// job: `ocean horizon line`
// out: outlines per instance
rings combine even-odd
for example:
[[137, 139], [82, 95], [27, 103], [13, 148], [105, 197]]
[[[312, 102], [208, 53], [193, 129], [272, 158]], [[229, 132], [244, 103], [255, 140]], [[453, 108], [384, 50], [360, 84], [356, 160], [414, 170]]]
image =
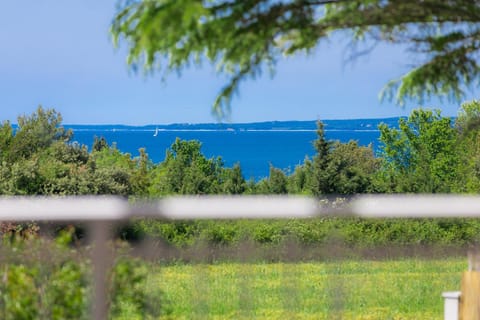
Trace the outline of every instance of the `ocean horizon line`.
[[[114, 126], [137, 127], [165, 126], [180, 126], [203, 125], [217, 125], [222, 126], [235, 125], [233, 126], [241, 125], [264, 124], [268, 124], [275, 123], [273, 124], [284, 123], [315, 123], [318, 121], [326, 122], [339, 121], [368, 121], [391, 120], [403, 118], [408, 118], [405, 116], [391, 116], [393, 117], [351, 118], [333, 118], [325, 119], [303, 120], [268, 120], [245, 122], [179, 122], [161, 123], [139, 124], [111, 123], [64, 123], [63, 126]], [[13, 125], [17, 125], [15, 122]]]

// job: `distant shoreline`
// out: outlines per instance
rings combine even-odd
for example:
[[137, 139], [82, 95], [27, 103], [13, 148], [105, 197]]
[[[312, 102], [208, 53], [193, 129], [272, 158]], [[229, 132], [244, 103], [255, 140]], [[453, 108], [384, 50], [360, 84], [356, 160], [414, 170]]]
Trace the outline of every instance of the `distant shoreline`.
[[[142, 128], [149, 129], [158, 127], [158, 129], [171, 129], [175, 128], [182, 129], [199, 129], [203, 128], [230, 129], [240, 128], [273, 129], [287, 129], [292, 127], [299, 128], [299, 127], [311, 130], [316, 130], [316, 124], [318, 120], [289, 120], [281, 121], [274, 120], [270, 121], [249, 122], [235, 123], [229, 123], [221, 122], [217, 123], [213, 122], [205, 123], [179, 123], [138, 125], [116, 124], [111, 124], [107, 123], [101, 124], [76, 124], [72, 123], [68, 124], [63, 124], [64, 127], [72, 128], [93, 127], [131, 128]], [[397, 123], [400, 118], [407, 118], [405, 117], [388, 117], [386, 118], [371, 118], [349, 119], [326, 119], [328, 120], [319, 119], [324, 123], [326, 127], [336, 128], [347, 124], [351, 130], [351, 125], [357, 123], [367, 125], [379, 124], [383, 122], [388, 124]], [[17, 124], [11, 124], [16, 128]]]
[[[253, 126], [258, 127], [258, 126], [265, 127], [277, 127], [286, 125], [291, 126], [291, 125], [298, 126], [316, 126], [317, 120], [284, 120], [280, 121], [276, 120], [270, 121], [246, 122], [231, 123], [225, 122], [186, 123], [170, 123], [166, 124], [164, 123], [140, 125], [114, 124], [110, 124], [106, 123], [102, 124], [65, 124], [65, 126], [73, 127], [90, 126], [104, 126], [127, 127], [153, 127], [157, 126], [162, 128], [167, 127], [213, 127], [211, 126], [220, 127], [249, 127]], [[371, 123], [392, 122], [392, 121], [396, 122], [401, 118], [407, 118], [405, 117], [388, 117], [384, 118], [370, 118], [348, 119], [318, 119], [327, 125], [331, 125], [337, 123], [367, 122]]]
[[[111, 124], [63, 124], [63, 127], [77, 131], [93, 130], [108, 131], [168, 131], [233, 131], [231, 132], [245, 131], [316, 131], [317, 127], [317, 120], [301, 121], [294, 120], [290, 121], [269, 121], [246, 123], [183, 123], [161, 124], [137, 125]], [[390, 118], [352, 119], [324, 120], [320, 120], [324, 123], [326, 131], [358, 130], [365, 131], [377, 131], [378, 125], [384, 123], [391, 127], [397, 127], [399, 119], [405, 117], [392, 117]], [[16, 123], [12, 125], [15, 130], [18, 126]]]

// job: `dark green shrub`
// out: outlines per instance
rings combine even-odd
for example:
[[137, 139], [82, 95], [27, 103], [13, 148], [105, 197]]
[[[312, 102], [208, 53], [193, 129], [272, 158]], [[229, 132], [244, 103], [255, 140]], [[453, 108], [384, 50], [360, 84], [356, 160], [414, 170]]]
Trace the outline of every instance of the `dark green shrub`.
[[143, 220], [136, 222], [135, 227], [139, 233], [156, 238], [160, 238], [172, 245], [180, 247], [191, 245], [200, 238], [200, 230], [199, 222], [182, 221], [174, 222], [164, 222], [153, 220]]
[[325, 218], [278, 220], [252, 220], [218, 221], [164, 222], [150, 220], [137, 222], [136, 227], [142, 230], [147, 236], [161, 238], [171, 245], [183, 247], [193, 246], [202, 242], [224, 245], [235, 245], [243, 241], [251, 242], [259, 244], [279, 244], [293, 240], [300, 244], [312, 246], [330, 243], [332, 238], [349, 246], [360, 247], [416, 245], [453, 245], [462, 246], [478, 242], [480, 238], [480, 220], [476, 219], [372, 219], [329, 217]]
[[284, 234], [284, 229], [277, 224], [274, 225], [263, 222], [258, 224], [253, 230], [252, 239], [257, 242], [261, 244], [275, 244], [279, 243], [282, 239], [282, 235]]
[[216, 245], [231, 245], [238, 242], [239, 238], [239, 229], [238, 225], [234, 222], [229, 222], [215, 223], [211, 222], [206, 225], [202, 225], [206, 228], [201, 230], [202, 236], [209, 244]]

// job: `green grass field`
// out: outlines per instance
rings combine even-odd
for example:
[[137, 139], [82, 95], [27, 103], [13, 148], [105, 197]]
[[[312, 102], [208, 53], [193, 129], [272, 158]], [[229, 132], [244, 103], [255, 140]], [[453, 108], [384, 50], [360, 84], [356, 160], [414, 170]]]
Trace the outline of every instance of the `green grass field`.
[[[160, 287], [163, 292], [162, 306], [166, 319], [441, 319], [443, 315], [443, 301], [441, 295], [443, 291], [459, 290], [461, 274], [466, 268], [466, 259], [453, 259], [431, 260], [405, 259], [393, 261], [339, 261], [327, 263], [251, 263], [187, 264], [151, 267], [148, 284], [151, 288]], [[124, 314], [127, 319], [132, 315]]]
[[[115, 264], [110, 280], [110, 319], [134, 320], [139, 319], [380, 319], [443, 319], [443, 305], [442, 292], [459, 290], [462, 272], [467, 269], [467, 258], [463, 256], [462, 251], [453, 252], [429, 250], [425, 247], [413, 257], [398, 256], [389, 260], [385, 258], [387, 248], [373, 260], [339, 252], [339, 257], [324, 258], [307, 262], [263, 259], [255, 256], [246, 261], [240, 256], [236, 259], [202, 260], [186, 259], [182, 260], [166, 259], [157, 260], [156, 256], [140, 258], [142, 251], [133, 251], [130, 247], [118, 245], [115, 255]], [[90, 254], [69, 247], [42, 240], [1, 247], [0, 276], [0, 318], [8, 320], [33, 319], [90, 319], [92, 279], [90, 262], [84, 257]], [[329, 248], [332, 253], [342, 250], [334, 246]], [[248, 249], [244, 254], [255, 254], [254, 249]], [[205, 252], [199, 249], [197, 255], [202, 257]], [[268, 247], [276, 252], [282, 248]], [[389, 248], [387, 252], [394, 254], [393, 248]], [[432, 253], [432, 258], [418, 258], [427, 256]], [[211, 263], [205, 261], [221, 261]]]

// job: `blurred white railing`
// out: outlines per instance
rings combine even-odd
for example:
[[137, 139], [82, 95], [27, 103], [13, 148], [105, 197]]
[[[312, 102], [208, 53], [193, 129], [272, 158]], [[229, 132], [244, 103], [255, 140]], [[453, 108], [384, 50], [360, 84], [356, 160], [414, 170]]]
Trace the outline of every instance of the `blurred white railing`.
[[444, 195], [366, 195], [353, 197], [345, 201], [331, 205], [327, 201], [317, 200], [313, 198], [294, 196], [195, 196], [171, 197], [156, 201], [130, 203], [125, 199], [117, 197], [0, 197], [0, 221], [86, 221], [99, 220], [110, 221], [121, 220], [137, 217], [153, 217], [161, 219], [177, 220], [186, 219], [239, 219], [300, 218], [308, 218], [321, 215], [352, 215], [371, 218], [480, 217], [480, 197], [476, 196]]
[[138, 202], [131, 204], [125, 199], [112, 197], [0, 197], [0, 221], [77, 221], [90, 222], [91, 236], [93, 242], [92, 261], [94, 268], [94, 302], [92, 319], [107, 319], [107, 308], [106, 275], [108, 264], [105, 258], [108, 254], [107, 242], [109, 238], [109, 224], [116, 221], [145, 217], [171, 220], [188, 219], [234, 219], [309, 218], [322, 215], [352, 215], [373, 218], [382, 218], [457, 217], [480, 217], [480, 197], [472, 196], [438, 195], [367, 195], [352, 198], [338, 206], [332, 206], [325, 202], [306, 197], [278, 196], [203, 196], [173, 197], [151, 202]]

